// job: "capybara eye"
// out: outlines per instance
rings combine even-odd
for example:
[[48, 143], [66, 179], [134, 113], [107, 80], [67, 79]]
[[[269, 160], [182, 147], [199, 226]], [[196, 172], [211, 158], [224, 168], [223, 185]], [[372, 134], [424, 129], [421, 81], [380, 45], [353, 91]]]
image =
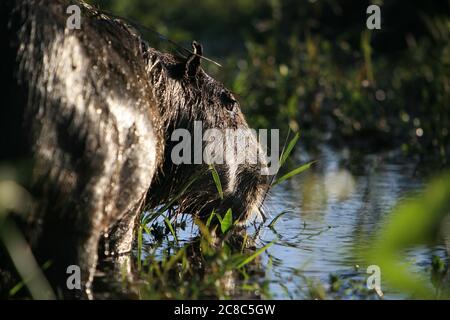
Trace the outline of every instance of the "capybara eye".
[[225, 91], [222, 91], [220, 95], [220, 100], [227, 110], [232, 111], [236, 105], [237, 103], [237, 102], [231, 94]]

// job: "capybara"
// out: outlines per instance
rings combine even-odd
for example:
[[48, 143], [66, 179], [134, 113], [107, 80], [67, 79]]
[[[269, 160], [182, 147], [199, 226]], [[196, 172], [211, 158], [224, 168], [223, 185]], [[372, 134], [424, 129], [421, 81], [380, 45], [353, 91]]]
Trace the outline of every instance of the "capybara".
[[[39, 264], [51, 262], [45, 273], [59, 296], [67, 298], [89, 297], [97, 262], [100, 238], [107, 234], [109, 251], [116, 254], [131, 252], [134, 235], [134, 229], [144, 205], [157, 206], [179, 192], [193, 176], [199, 176], [178, 201], [180, 211], [204, 217], [213, 210], [222, 214], [231, 207], [235, 219], [245, 220], [259, 207], [267, 190], [269, 177], [261, 173], [262, 163], [247, 164], [234, 162], [231, 157], [226, 163], [214, 165], [223, 186], [223, 199], [219, 195], [207, 163], [173, 163], [171, 153], [176, 144], [171, 138], [174, 130], [183, 129], [193, 133], [195, 122], [200, 121], [203, 129], [214, 128], [220, 130], [249, 128], [234, 95], [201, 68], [202, 47], [193, 41], [191, 54], [186, 57], [159, 52], [144, 41], [138, 31], [125, 21], [111, 17], [80, 1], [58, 0], [2, 0], [0, 30], [2, 45], [1, 78], [1, 163], [10, 163], [29, 158], [31, 166], [29, 184], [25, 186], [33, 198], [33, 208], [23, 221], [23, 231]], [[81, 267], [82, 290], [66, 289], [67, 268], [70, 264]], [[81, 29], [68, 28], [66, 8], [76, 4], [81, 10]], [[260, 153], [261, 147], [255, 139], [246, 139], [245, 148], [249, 153]]]

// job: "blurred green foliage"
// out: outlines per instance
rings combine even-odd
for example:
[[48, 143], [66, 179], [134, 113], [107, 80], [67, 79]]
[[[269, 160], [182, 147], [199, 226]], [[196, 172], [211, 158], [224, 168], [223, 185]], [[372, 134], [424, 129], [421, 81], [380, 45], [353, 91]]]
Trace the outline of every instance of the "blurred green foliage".
[[448, 237], [449, 233], [448, 224], [444, 222], [450, 217], [450, 174], [446, 173], [429, 184], [422, 195], [399, 204], [386, 218], [384, 229], [380, 230], [369, 251], [363, 253], [368, 263], [378, 265], [381, 269], [383, 278], [393, 287], [414, 297], [423, 299], [444, 298], [448, 299], [450, 295], [449, 287], [448, 266], [437, 256], [433, 257], [430, 270], [431, 277], [421, 272], [415, 272], [411, 270], [412, 264], [405, 259], [406, 250], [419, 245], [433, 245], [440, 236]]
[[[193, 39], [200, 41], [205, 47], [206, 55], [220, 61], [224, 66], [221, 70], [207, 62], [203, 66], [216, 77], [220, 79], [240, 97], [242, 108], [253, 127], [304, 129], [306, 139], [313, 142], [329, 140], [333, 143], [373, 149], [401, 146], [404, 152], [415, 153], [447, 163], [450, 149], [449, 138], [450, 47], [449, 42], [450, 30], [449, 1], [410, 1], [406, 4], [401, 1], [363, 1], [327, 0], [320, 1], [278, 0], [251, 1], [247, 0], [215, 1], [176, 0], [164, 3], [153, 0], [92, 0], [102, 8], [133, 19], [141, 24], [152, 28], [189, 48]], [[381, 5], [382, 30], [366, 30], [366, 9], [369, 4]], [[151, 45], [161, 50], [175, 49], [150, 32], [143, 32]]]

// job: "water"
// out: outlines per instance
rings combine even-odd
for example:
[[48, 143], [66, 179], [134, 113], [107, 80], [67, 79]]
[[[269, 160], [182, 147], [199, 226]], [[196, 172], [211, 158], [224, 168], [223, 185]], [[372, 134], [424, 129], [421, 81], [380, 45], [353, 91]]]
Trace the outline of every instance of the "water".
[[[257, 281], [268, 282], [272, 297], [276, 299], [293, 299], [310, 298], [308, 291], [312, 283], [320, 283], [327, 291], [330, 275], [335, 275], [342, 279], [344, 291], [338, 293], [337, 297], [357, 299], [377, 298], [374, 293], [365, 291], [366, 271], [367, 265], [355, 254], [355, 249], [371, 248], [371, 239], [376, 231], [383, 227], [384, 218], [397, 202], [421, 191], [425, 185], [426, 179], [416, 172], [416, 161], [402, 157], [399, 153], [383, 153], [364, 155], [351, 154], [348, 150], [337, 150], [322, 145], [314, 154], [300, 150], [294, 158], [294, 163], [305, 163], [315, 159], [319, 163], [311, 169], [273, 188], [264, 204], [265, 210], [273, 218], [282, 212], [287, 212], [279, 218], [272, 229], [267, 226], [271, 219], [269, 218], [256, 237], [256, 246], [260, 247], [273, 241], [276, 242], [262, 256], [259, 267], [263, 272], [257, 274]], [[408, 251], [407, 256], [418, 268], [424, 270], [430, 267], [432, 255], [437, 255], [448, 262], [448, 254], [443, 240], [435, 246], [414, 248]], [[178, 234], [179, 242], [186, 242], [196, 234], [190, 227]], [[408, 297], [381, 285], [386, 299]], [[256, 227], [248, 227], [248, 235], [255, 235]], [[359, 291], [349, 290], [359, 285]], [[148, 238], [146, 243], [151, 243], [152, 239]]]
[[[271, 290], [275, 298], [304, 298], [308, 283], [302, 275], [309, 279], [316, 279], [325, 284], [329, 283], [329, 274], [335, 274], [344, 279], [354, 279], [363, 284], [367, 276], [364, 262], [358, 259], [355, 248], [370, 248], [370, 238], [382, 225], [383, 219], [397, 202], [422, 190], [425, 180], [417, 176], [415, 162], [401, 157], [396, 154], [379, 154], [356, 157], [355, 161], [364, 165], [353, 165], [352, 155], [346, 150], [338, 152], [326, 147], [321, 147], [317, 153], [298, 157], [302, 162], [314, 159], [319, 160], [319, 165], [304, 174], [300, 175], [273, 189], [270, 197], [265, 204], [268, 212], [274, 214], [289, 210], [275, 225], [275, 231], [266, 228], [260, 238], [264, 243], [275, 239], [276, 243], [267, 252], [275, 261], [272, 269], [268, 275], [272, 284]], [[435, 253], [445, 259], [447, 255], [444, 243], [431, 247], [421, 247], [410, 250], [407, 255], [419, 266], [425, 268], [430, 265], [431, 258]], [[404, 296], [385, 288], [385, 298], [400, 298]]]

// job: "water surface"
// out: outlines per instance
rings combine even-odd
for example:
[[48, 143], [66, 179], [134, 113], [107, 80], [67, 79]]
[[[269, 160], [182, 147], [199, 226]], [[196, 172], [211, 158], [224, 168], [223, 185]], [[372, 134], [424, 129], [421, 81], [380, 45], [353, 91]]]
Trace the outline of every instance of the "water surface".
[[[352, 279], [364, 284], [366, 277], [366, 265], [357, 256], [355, 249], [370, 248], [372, 235], [383, 226], [384, 218], [397, 202], [422, 190], [426, 180], [417, 172], [417, 162], [403, 157], [396, 153], [382, 153], [355, 157], [346, 150], [337, 151], [325, 146], [313, 154], [302, 153], [297, 157], [303, 162], [314, 159], [320, 161], [316, 167], [274, 188], [265, 204], [268, 212], [274, 214], [285, 211], [290, 211], [282, 216], [275, 226], [275, 231], [266, 227], [260, 238], [264, 243], [275, 239], [276, 243], [267, 251], [273, 260], [273, 266], [268, 275], [272, 284], [271, 290], [276, 298], [304, 298], [310, 279], [317, 279], [326, 286], [332, 273], [343, 279]], [[415, 248], [408, 251], [408, 258], [421, 268], [429, 268], [433, 254], [447, 260], [446, 244], [442, 243], [435, 246]], [[400, 294], [394, 292], [384, 287], [385, 298], [406, 298]]]
[[[274, 299], [295, 299], [310, 298], [309, 289], [319, 283], [326, 291], [329, 286], [330, 275], [336, 275], [344, 284], [334, 298], [328, 294], [327, 298], [354, 299], [378, 298], [374, 293], [362, 293], [352, 288], [358, 286], [365, 288], [367, 264], [358, 257], [355, 249], [363, 250], [371, 247], [371, 238], [383, 225], [384, 219], [396, 203], [421, 191], [426, 181], [417, 170], [417, 161], [403, 157], [397, 152], [386, 152], [374, 154], [358, 155], [346, 150], [335, 150], [326, 146], [321, 146], [314, 152], [298, 151], [293, 160], [297, 164], [314, 160], [319, 161], [313, 168], [273, 188], [264, 204], [265, 210], [271, 217], [260, 229], [257, 224], [248, 228], [248, 235], [256, 235], [256, 246], [261, 247], [273, 241], [273, 245], [263, 254], [258, 267], [262, 272], [258, 272], [255, 276], [260, 283], [269, 282], [270, 293]], [[444, 241], [433, 246], [413, 248], [407, 252], [407, 258], [420, 269], [425, 270], [430, 267], [432, 257], [436, 254], [448, 262], [448, 255]], [[183, 231], [179, 231], [178, 238], [181, 243], [189, 241], [196, 233], [193, 229], [187, 228]], [[408, 298], [404, 294], [395, 292], [384, 286], [382, 281], [382, 289], [386, 298]], [[268, 227], [269, 222], [281, 212], [285, 212], [272, 228]], [[147, 237], [147, 243], [151, 244], [153, 240]]]

